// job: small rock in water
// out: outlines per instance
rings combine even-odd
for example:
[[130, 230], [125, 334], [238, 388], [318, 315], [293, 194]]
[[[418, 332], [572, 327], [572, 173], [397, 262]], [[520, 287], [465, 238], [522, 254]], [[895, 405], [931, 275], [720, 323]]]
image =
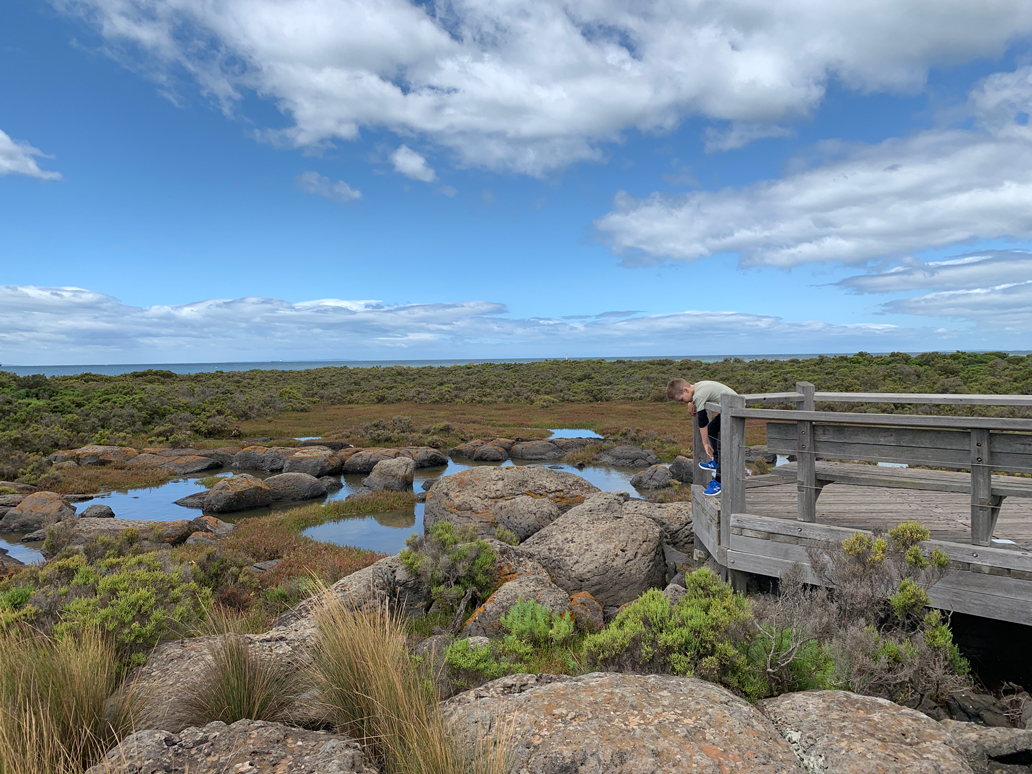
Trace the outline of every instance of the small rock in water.
[[110, 506], [101, 504], [94, 504], [86, 507], [80, 515], [80, 518], [114, 518], [115, 514]]

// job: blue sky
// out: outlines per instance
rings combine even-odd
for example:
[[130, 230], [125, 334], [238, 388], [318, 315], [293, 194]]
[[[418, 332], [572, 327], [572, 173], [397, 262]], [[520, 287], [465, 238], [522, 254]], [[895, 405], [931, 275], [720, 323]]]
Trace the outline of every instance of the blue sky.
[[991, 5], [925, 0], [839, 4], [808, 0], [773, 5], [752, 0], [570, 3], [523, 0], [410, 3], [400, 0], [63, 0], [4, 6], [0, 39], [0, 362], [25, 364], [254, 360], [734, 354], [952, 349], [1031, 349], [1032, 315], [1032, 3], [998, 0]]

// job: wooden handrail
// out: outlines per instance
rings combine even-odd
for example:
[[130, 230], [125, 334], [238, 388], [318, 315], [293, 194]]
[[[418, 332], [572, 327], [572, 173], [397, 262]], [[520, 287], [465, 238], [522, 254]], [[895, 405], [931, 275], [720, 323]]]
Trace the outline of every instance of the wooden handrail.
[[774, 409], [731, 408], [732, 416], [746, 418], [789, 421], [810, 421], [818, 423], [827, 423], [913, 427], [970, 429], [979, 428], [994, 430], [1015, 430], [1032, 431], [1032, 419], [981, 417], [962, 417], [895, 414], [875, 414]]

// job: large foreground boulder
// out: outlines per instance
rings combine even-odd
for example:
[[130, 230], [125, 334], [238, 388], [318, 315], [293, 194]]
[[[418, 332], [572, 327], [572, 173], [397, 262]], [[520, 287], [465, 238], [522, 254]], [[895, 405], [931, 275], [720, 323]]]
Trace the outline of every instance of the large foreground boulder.
[[650, 588], [666, 586], [666, 568], [662, 545], [663, 532], [653, 519], [632, 512], [623, 512], [628, 498], [625, 493], [603, 493], [593, 495], [521, 544], [520, 551], [542, 565], [547, 571], [553, 582], [568, 593], [589, 592], [604, 608], [622, 605], [635, 599]]
[[223, 478], [208, 492], [204, 499], [203, 511], [214, 513], [226, 513], [266, 506], [272, 502], [272, 489], [261, 480], [248, 474], [238, 474], [228, 478]]
[[1032, 761], [1032, 729], [1005, 727], [989, 727], [973, 722], [962, 722], [946, 718], [940, 722], [950, 734], [957, 749], [965, 757], [975, 774], [996, 774], [998, 761], [1007, 761], [1020, 760], [1027, 764]]
[[229, 772], [256, 774], [378, 774], [356, 741], [323, 731], [309, 731], [264, 721], [240, 720], [228, 726], [221, 722], [212, 722], [202, 728], [192, 727], [175, 734], [159, 730], [140, 731], [126, 738], [97, 765], [88, 770], [87, 774], [167, 774], [172, 771], [193, 774], [225, 774]]
[[66, 519], [74, 519], [76, 515], [75, 508], [60, 495], [52, 492], [37, 492], [24, 497], [19, 504], [8, 510], [0, 521], [0, 532], [31, 532]]
[[690, 555], [694, 548], [694, 532], [692, 518], [692, 504], [688, 502], [658, 503], [637, 499], [630, 499], [621, 506], [624, 514], [634, 514], [651, 519], [662, 529], [664, 542], [676, 550]]
[[394, 459], [383, 460], [375, 465], [369, 476], [362, 480], [362, 485], [372, 490], [387, 490], [403, 492], [411, 491], [416, 467], [415, 461], [407, 457], [399, 457]]
[[679, 455], [675, 457], [674, 461], [669, 468], [669, 472], [672, 478], [678, 482], [690, 484], [694, 482], [694, 466], [692, 458]]
[[482, 537], [494, 537], [499, 526], [514, 532], [519, 537], [528, 537], [566, 511], [583, 502], [586, 496], [597, 493], [598, 489], [582, 478], [563, 471], [555, 471], [539, 466], [527, 467], [482, 467], [472, 468], [440, 479], [429, 491], [424, 512], [424, 525], [427, 530], [439, 521], [448, 521], [459, 527], [474, 526]]
[[511, 724], [514, 735], [514, 771], [541, 774], [805, 774], [790, 746], [755, 708], [721, 687], [702, 680], [661, 675], [595, 673], [573, 678], [514, 674], [453, 697], [442, 705], [458, 732], [468, 739], [495, 727]]
[[888, 700], [841, 691], [808, 691], [786, 694], [759, 702], [756, 708], [767, 716], [800, 757], [807, 772], [814, 774], [971, 774], [971, 768], [955, 748], [956, 743], [944, 727], [918, 711], [897, 705]]
[[326, 481], [306, 473], [293, 472], [274, 475], [264, 480], [265, 485], [271, 490], [273, 501], [301, 501], [321, 497], [327, 494], [328, 489]]

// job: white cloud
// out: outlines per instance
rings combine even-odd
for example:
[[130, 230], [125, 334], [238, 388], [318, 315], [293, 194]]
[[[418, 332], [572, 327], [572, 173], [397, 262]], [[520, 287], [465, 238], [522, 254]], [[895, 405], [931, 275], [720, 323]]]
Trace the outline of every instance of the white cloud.
[[972, 321], [996, 334], [1017, 333], [1027, 343], [1028, 332], [1032, 327], [1032, 279], [1026, 281], [968, 290], [948, 291], [888, 302], [882, 306], [888, 312]]
[[969, 254], [941, 261], [929, 262], [906, 259], [899, 266], [880, 272], [846, 278], [834, 284], [861, 293], [884, 293], [924, 289], [947, 290], [982, 288], [1020, 281], [1032, 280], [1032, 253], [1022, 250], [994, 250]]
[[296, 182], [301, 189], [309, 193], [319, 195], [336, 202], [347, 203], [357, 200], [362, 197], [361, 191], [351, 188], [345, 181], [339, 181], [335, 183], [329, 178], [313, 171], [306, 171], [297, 177]]
[[60, 173], [40, 169], [34, 157], [52, 158], [38, 149], [26, 143], [14, 140], [0, 129], [0, 176], [11, 174], [21, 174], [45, 180], [53, 180], [62, 178]]
[[725, 143], [747, 140], [741, 127], [770, 126], [807, 115], [821, 100], [830, 78], [862, 91], [920, 89], [930, 67], [1003, 54], [1009, 42], [1032, 31], [1032, 5], [1025, 0], [973, 3], [962, 0], [873, 0], [863, 3], [793, 0], [776, 4], [751, 0], [495, 0], [445, 0], [433, 3], [378, 0], [55, 0], [61, 7], [90, 21], [114, 56], [154, 78], [166, 92], [183, 73], [230, 110], [249, 91], [272, 100], [294, 123], [282, 136], [302, 147], [355, 138], [363, 127], [384, 127], [405, 136], [421, 133], [457, 154], [458, 163], [539, 175], [577, 160], [602, 158], [600, 143], [619, 140], [625, 130], [667, 131], [689, 114], [735, 124]]
[[372, 358], [404, 355], [411, 358], [471, 356], [529, 356], [736, 353], [913, 349], [920, 347], [927, 332], [882, 324], [837, 325], [819, 321], [792, 321], [770, 315], [697, 311], [644, 315], [629, 311], [610, 311], [570, 318], [512, 318], [503, 304], [489, 301], [413, 304], [391, 304], [370, 300], [322, 299], [295, 303], [269, 298], [210, 299], [179, 305], [130, 306], [106, 294], [79, 288], [45, 288], [29, 286], [0, 286], [0, 345], [6, 363], [163, 362], [329, 358]]
[[1032, 66], [990, 76], [971, 94], [970, 108], [977, 125], [972, 130], [929, 130], [906, 139], [893, 139], [877, 145], [833, 146], [824, 150], [845, 151], [845, 157], [790, 174], [782, 179], [714, 192], [694, 192], [678, 198], [656, 194], [639, 201], [622, 192], [614, 199], [613, 211], [594, 222], [602, 237], [630, 264], [651, 264], [665, 259], [692, 260], [712, 254], [738, 254], [743, 265], [767, 265], [787, 268], [808, 263], [835, 262], [862, 264], [932, 248], [943, 248], [979, 238], [1032, 238], [1032, 129], [1025, 114], [1032, 105]]
[[436, 179], [436, 173], [427, 163], [423, 156], [406, 145], [402, 145], [393, 152], [390, 157], [396, 172], [413, 179], [429, 183]]

